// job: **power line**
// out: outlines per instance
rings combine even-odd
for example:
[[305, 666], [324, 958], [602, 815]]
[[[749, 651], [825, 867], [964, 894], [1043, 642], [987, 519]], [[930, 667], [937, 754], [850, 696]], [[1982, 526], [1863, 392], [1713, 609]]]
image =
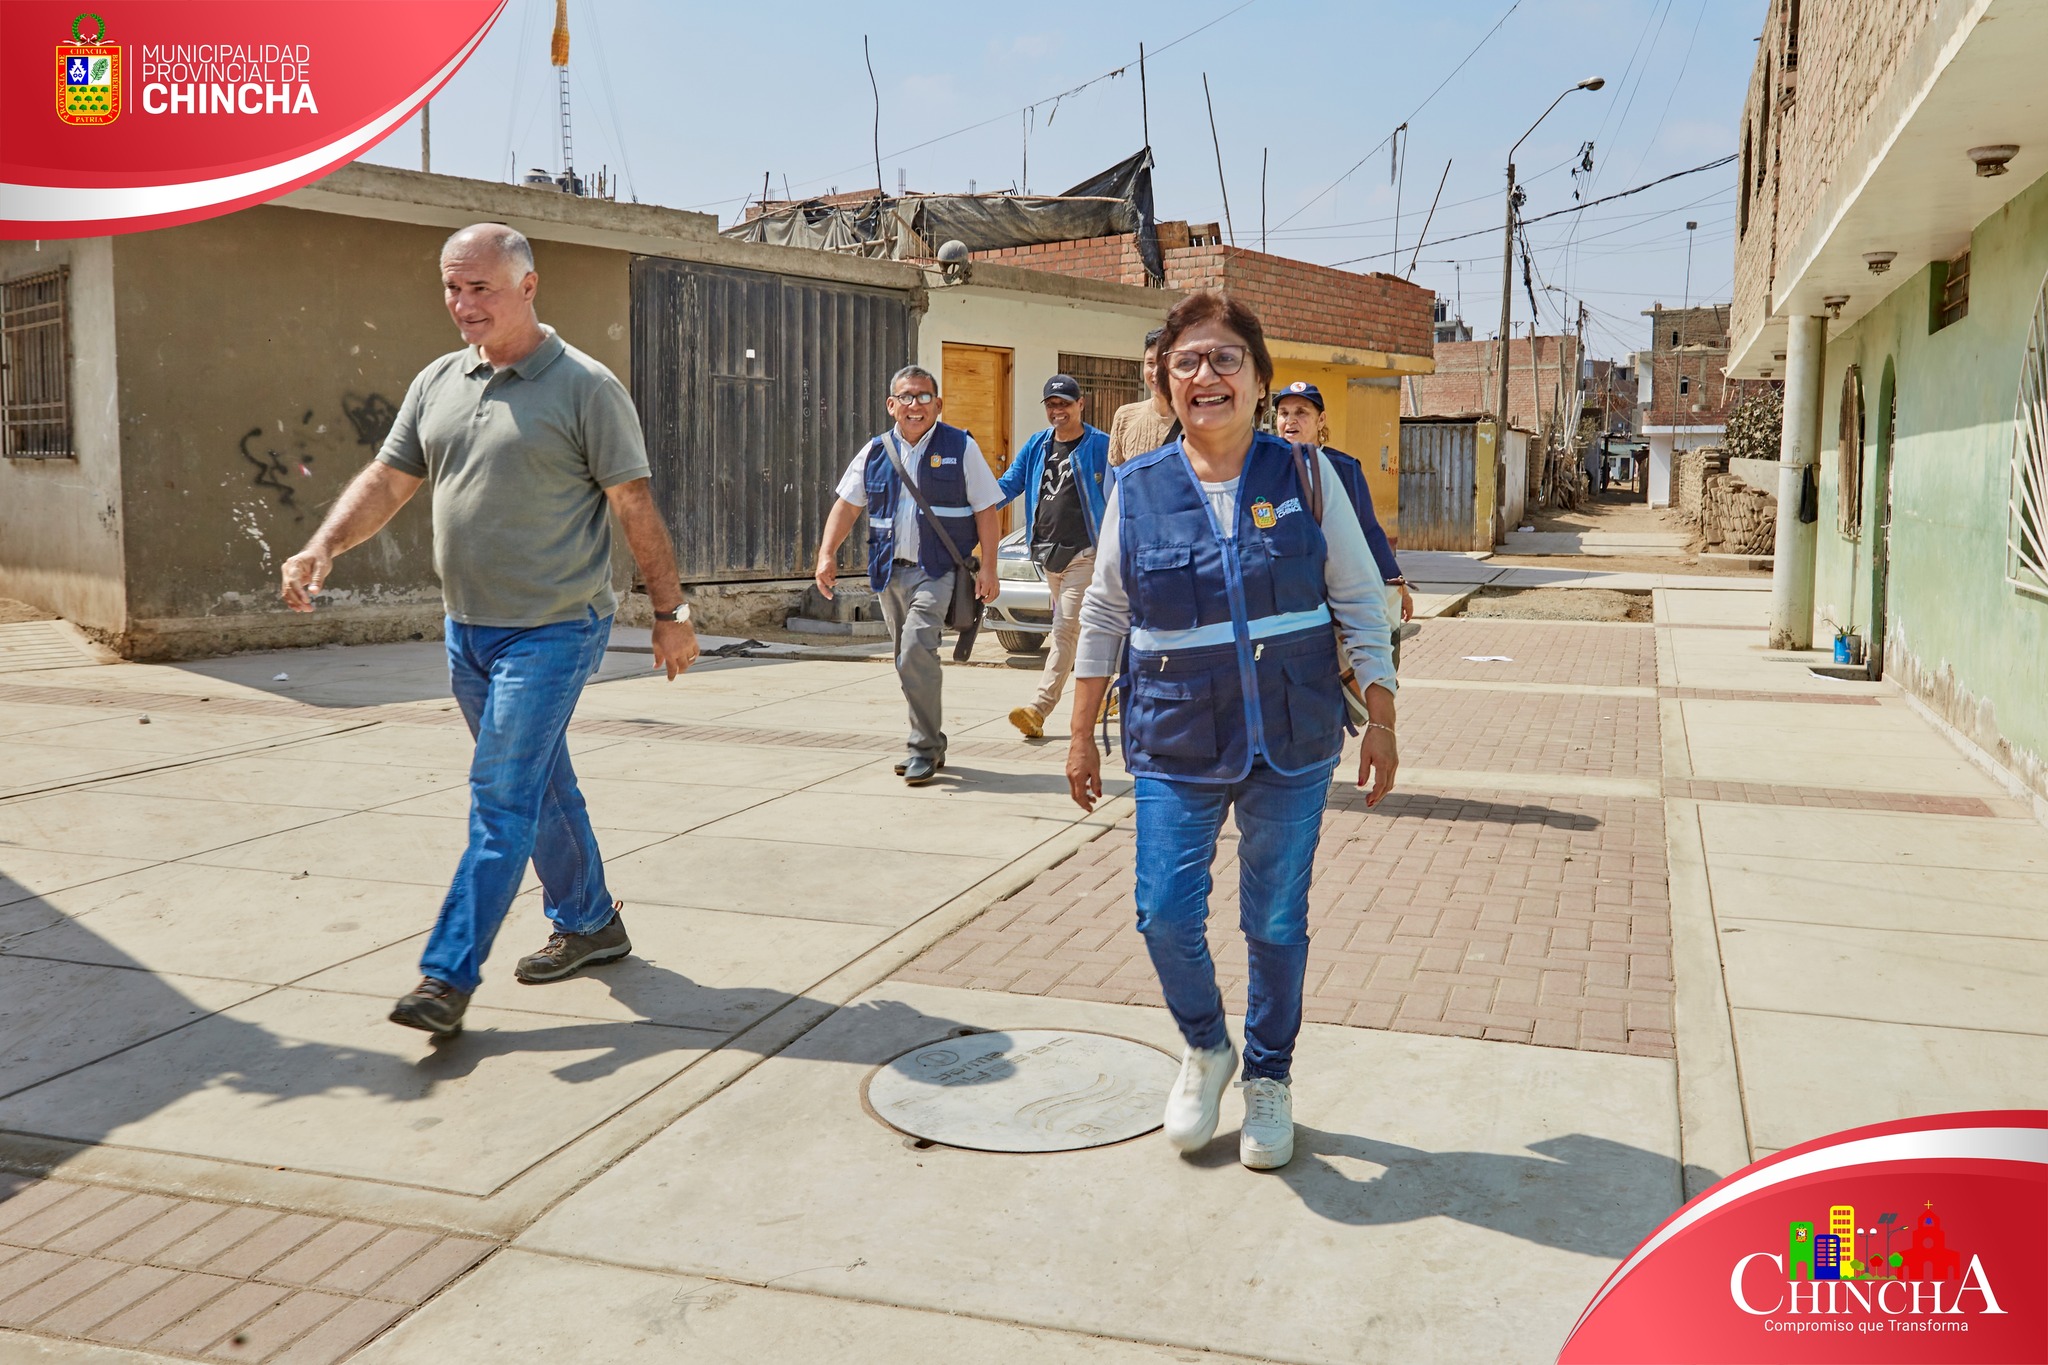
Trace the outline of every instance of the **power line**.
[[[1104, 81], [1124, 76], [1136, 62], [1127, 62], [1060, 92], [909, 146], [895, 150], [880, 159], [895, 159], [1023, 114], [1042, 104], [1059, 102]], [[1258, 0], [1243, 1], [1211, 20], [1157, 48], [1146, 47], [1146, 59], [1149, 63], [1159, 55], [1195, 37], [1255, 4]], [[865, 162], [797, 182], [808, 187], [867, 167], [870, 162]], [[722, 199], [689, 207], [700, 208], [727, 202]]]
[[[1522, 0], [1512, 0], [1508, 8], [1457, 65], [1403, 121], [1403, 127], [1417, 117], [1475, 56], [1518, 8]], [[1330, 193], [1376, 155], [1377, 151], [1386, 146], [1392, 137], [1391, 133], [1376, 144], [1355, 163], [1316, 195], [1299, 207], [1276, 227], [1283, 227]]]
[[[1669, 181], [1729, 165], [1739, 158], [1732, 154], [1690, 169], [1669, 174], [1658, 179], [1605, 197], [1519, 221], [1520, 225], [1525, 226], [1569, 214], [1576, 214], [1595, 206], [1637, 194]], [[1487, 228], [1440, 239], [1422, 245], [1430, 247], [1490, 234], [1493, 229]], [[1331, 263], [1336, 267], [1375, 259], [1396, 253], [1380, 252]]]
[[1635, 166], [1630, 173], [1631, 177], [1639, 173], [1654, 146], [1668, 115], [1687, 68], [1707, 6], [1707, 0], [1701, 0], [1700, 8], [1676, 77], [1671, 83], [1666, 104], [1644, 147]]

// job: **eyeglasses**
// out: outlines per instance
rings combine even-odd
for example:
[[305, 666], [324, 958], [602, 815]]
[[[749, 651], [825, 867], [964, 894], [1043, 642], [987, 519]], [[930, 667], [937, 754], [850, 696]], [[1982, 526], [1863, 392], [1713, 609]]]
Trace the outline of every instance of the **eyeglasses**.
[[928, 391], [892, 394], [888, 395], [889, 401], [910, 405], [923, 406], [929, 406], [937, 401], [937, 395]]
[[1238, 373], [1245, 363], [1247, 348], [1241, 345], [1225, 345], [1205, 351], [1181, 350], [1170, 351], [1163, 357], [1171, 374], [1176, 378], [1187, 380], [1197, 377], [1205, 361], [1217, 376], [1226, 377]]

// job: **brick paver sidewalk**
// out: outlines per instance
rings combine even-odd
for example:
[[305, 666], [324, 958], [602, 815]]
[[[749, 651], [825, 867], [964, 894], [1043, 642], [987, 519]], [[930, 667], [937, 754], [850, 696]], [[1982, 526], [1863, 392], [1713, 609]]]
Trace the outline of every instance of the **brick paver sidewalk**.
[[496, 1249], [490, 1242], [416, 1229], [45, 1180], [0, 1175], [0, 1327], [216, 1361], [320, 1365], [340, 1360]]
[[[1349, 756], [1326, 819], [1310, 900], [1311, 948], [1305, 1011], [1311, 1021], [1659, 1056], [1673, 1056], [1668, 882], [1661, 800], [1487, 792], [1481, 779], [1453, 791], [1404, 788], [1374, 810], [1347, 784]], [[1547, 690], [1413, 688], [1402, 696], [1403, 759], [1413, 766], [1517, 775], [1657, 777], [1662, 770], [1656, 700], [1572, 689], [1655, 684], [1654, 627], [1434, 620], [1404, 659], [1403, 678], [1486, 677]], [[1132, 920], [1134, 842], [1128, 822], [922, 955], [900, 978], [936, 984], [1127, 1003], [1160, 1003], [1156, 979]], [[1236, 922], [1236, 839], [1226, 830], [1215, 867], [1210, 940], [1229, 1007], [1244, 1009], [1245, 950]], [[1467, 654], [1508, 655], [1512, 664], [1466, 664]]]

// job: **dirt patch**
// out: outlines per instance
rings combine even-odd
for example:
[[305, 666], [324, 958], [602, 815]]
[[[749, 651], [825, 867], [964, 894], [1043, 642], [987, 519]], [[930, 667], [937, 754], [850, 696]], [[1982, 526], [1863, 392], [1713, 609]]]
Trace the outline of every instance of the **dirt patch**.
[[1459, 615], [1470, 618], [1573, 621], [1649, 622], [1653, 619], [1650, 593], [1604, 589], [1508, 588], [1485, 586], [1465, 603]]
[[13, 599], [0, 598], [0, 625], [59, 619], [56, 614]]

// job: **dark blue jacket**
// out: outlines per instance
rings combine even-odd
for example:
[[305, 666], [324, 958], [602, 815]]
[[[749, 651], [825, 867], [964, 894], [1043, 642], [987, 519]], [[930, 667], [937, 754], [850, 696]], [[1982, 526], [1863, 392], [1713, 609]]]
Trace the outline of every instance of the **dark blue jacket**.
[[1362, 527], [1368, 546], [1383, 579], [1389, 582], [1402, 576], [1389, 540], [1376, 517], [1363, 467], [1359, 460], [1332, 447], [1322, 447], [1322, 453], [1327, 457], [1350, 498]]
[[[1084, 424], [1084, 436], [1069, 457], [1083, 494], [1083, 507], [1091, 543], [1098, 537], [1106, 503], [1108, 436], [1097, 428]], [[1028, 537], [1035, 524], [1044, 466], [1052, 438], [1051, 427], [1033, 434], [997, 481], [1006, 503], [1021, 495], [1025, 501], [1023, 523]]]
[[[965, 431], [939, 422], [935, 426], [920, 458], [925, 464], [917, 473], [917, 487], [962, 554], [972, 554], [979, 537], [969, 497], [964, 463], [969, 445]], [[869, 543], [869, 582], [877, 593], [885, 589], [893, 571], [896, 531], [894, 522], [903, 486], [889, 448], [894, 445], [897, 458], [909, 459], [909, 452], [892, 430], [870, 441], [864, 473]], [[919, 566], [935, 578], [952, 571], [956, 564], [943, 539], [925, 522], [912, 497], [908, 504], [911, 514], [918, 517]]]
[[1122, 465], [1118, 481], [1120, 565], [1133, 616], [1123, 702], [1126, 765], [1133, 774], [1212, 784], [1240, 781], [1259, 758], [1282, 774], [1301, 774], [1334, 762], [1342, 748], [1345, 720], [1337, 648], [1325, 587], [1326, 540], [1304, 502], [1291, 447], [1275, 436], [1259, 433], [1246, 460], [1239, 488], [1237, 525], [1231, 538], [1218, 535], [1208, 502], [1177, 440]]

